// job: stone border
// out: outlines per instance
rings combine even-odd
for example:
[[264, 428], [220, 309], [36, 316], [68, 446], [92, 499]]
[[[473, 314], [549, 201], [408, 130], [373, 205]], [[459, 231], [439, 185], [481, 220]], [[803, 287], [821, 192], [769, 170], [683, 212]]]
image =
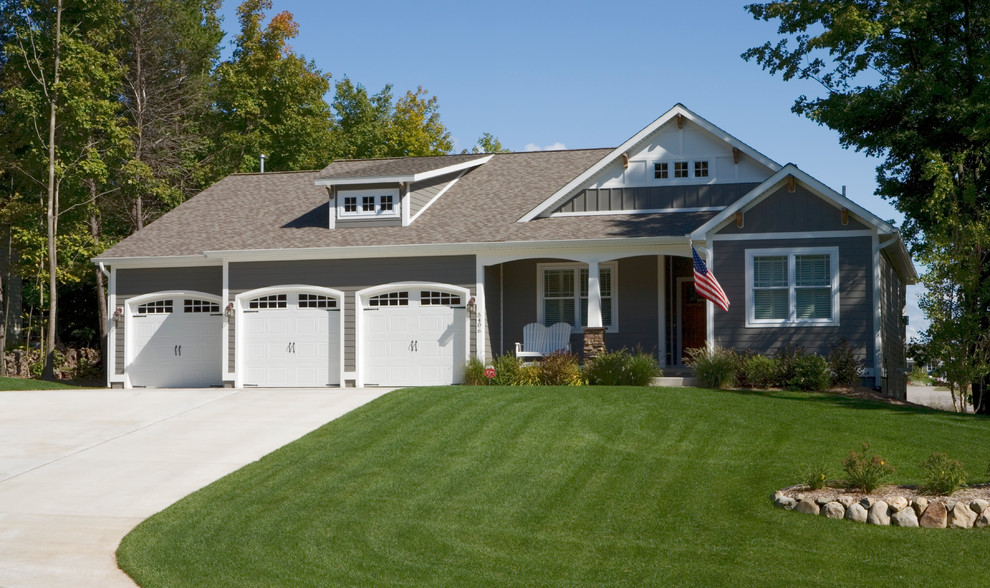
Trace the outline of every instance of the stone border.
[[980, 528], [990, 526], [990, 500], [981, 498], [971, 499], [956, 499], [946, 496], [933, 497], [917, 496], [911, 499], [896, 495], [885, 500], [880, 500], [870, 496], [810, 496], [798, 490], [808, 487], [798, 486], [777, 491], [771, 496], [776, 507], [806, 514], [819, 515], [834, 519], [843, 519], [870, 524], [907, 527], [946, 528]]

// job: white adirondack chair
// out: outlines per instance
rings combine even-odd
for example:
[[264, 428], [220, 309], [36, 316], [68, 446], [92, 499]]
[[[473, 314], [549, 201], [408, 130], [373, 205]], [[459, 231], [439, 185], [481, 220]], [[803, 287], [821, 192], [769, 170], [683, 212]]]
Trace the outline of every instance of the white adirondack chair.
[[540, 323], [531, 323], [526, 325], [523, 330], [523, 343], [516, 342], [516, 356], [526, 362], [537, 361], [547, 355], [560, 350], [570, 351], [571, 324], [561, 322], [548, 327]]

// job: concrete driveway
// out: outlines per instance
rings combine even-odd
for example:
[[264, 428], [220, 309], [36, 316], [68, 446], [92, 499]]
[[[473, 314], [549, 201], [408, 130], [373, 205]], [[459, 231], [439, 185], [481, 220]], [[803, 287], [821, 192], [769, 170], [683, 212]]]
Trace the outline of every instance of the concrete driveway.
[[388, 389], [320, 389], [80, 390], [0, 392], [0, 587], [41, 586], [135, 586], [117, 567], [114, 553], [122, 537], [141, 521], [196, 490], [294, 440], [328, 422], [384, 394]]

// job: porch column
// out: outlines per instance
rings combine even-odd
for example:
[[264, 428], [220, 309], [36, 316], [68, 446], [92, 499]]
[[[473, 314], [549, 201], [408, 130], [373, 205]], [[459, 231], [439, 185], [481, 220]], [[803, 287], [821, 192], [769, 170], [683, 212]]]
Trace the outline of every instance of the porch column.
[[588, 304], [587, 325], [584, 329], [583, 351], [585, 362], [605, 352], [605, 330], [602, 317], [601, 306], [600, 271], [599, 261], [591, 259], [588, 263]]
[[[485, 287], [485, 266], [481, 259], [476, 257], [475, 309], [474, 317], [475, 321], [475, 330], [474, 335], [476, 347], [475, 352], [475, 357], [483, 362], [487, 362], [487, 339], [485, 335], [486, 300], [484, 295]], [[468, 316], [469, 322], [472, 317]]]

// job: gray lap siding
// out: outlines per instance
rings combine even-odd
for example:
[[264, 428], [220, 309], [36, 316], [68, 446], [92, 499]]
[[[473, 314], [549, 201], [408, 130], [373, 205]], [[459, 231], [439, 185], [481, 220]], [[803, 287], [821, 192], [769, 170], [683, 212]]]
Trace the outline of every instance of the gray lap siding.
[[[538, 321], [538, 264], [568, 262], [564, 260], [548, 258], [508, 262], [485, 273], [493, 279], [486, 279], [486, 297], [493, 354], [513, 353], [515, 342], [521, 342], [524, 325]], [[616, 304], [618, 331], [606, 333], [606, 344], [609, 350], [642, 348], [646, 352], [656, 352], [658, 345], [658, 267], [657, 256], [640, 256], [617, 260]], [[573, 334], [571, 338], [572, 351], [579, 352], [584, 348], [582, 334]]]
[[[195, 291], [222, 296], [222, 268], [217, 265], [207, 267], [186, 267], [143, 269], [120, 269], [116, 271], [116, 296], [117, 306], [122, 307], [128, 299], [143, 295], [164, 291]], [[124, 375], [125, 350], [124, 348], [126, 324], [120, 321], [114, 328], [115, 350], [115, 375]]]
[[[229, 295], [231, 300], [241, 293], [258, 288], [287, 285], [306, 285], [330, 288], [343, 291], [345, 296], [343, 321], [344, 333], [344, 371], [355, 371], [355, 293], [365, 288], [396, 282], [436, 282], [468, 288], [474, 296], [476, 275], [474, 256], [444, 256], [423, 258], [396, 258], [252, 262], [229, 264], [228, 275]], [[470, 347], [471, 354], [475, 352], [474, 321], [472, 317]], [[233, 372], [233, 351], [228, 361]]]
[[[712, 269], [730, 300], [730, 309], [727, 313], [716, 307], [714, 325], [715, 343], [722, 347], [771, 355], [786, 346], [799, 346], [807, 352], [827, 355], [831, 347], [844, 340], [851, 346], [856, 357], [863, 361], [866, 368], [873, 368], [874, 349], [873, 282], [872, 237], [837, 237], [788, 240], [716, 241], [713, 248], [714, 258]], [[839, 326], [777, 327], [746, 327], [746, 264], [745, 251], [751, 249], [815, 247], [839, 247]]]

